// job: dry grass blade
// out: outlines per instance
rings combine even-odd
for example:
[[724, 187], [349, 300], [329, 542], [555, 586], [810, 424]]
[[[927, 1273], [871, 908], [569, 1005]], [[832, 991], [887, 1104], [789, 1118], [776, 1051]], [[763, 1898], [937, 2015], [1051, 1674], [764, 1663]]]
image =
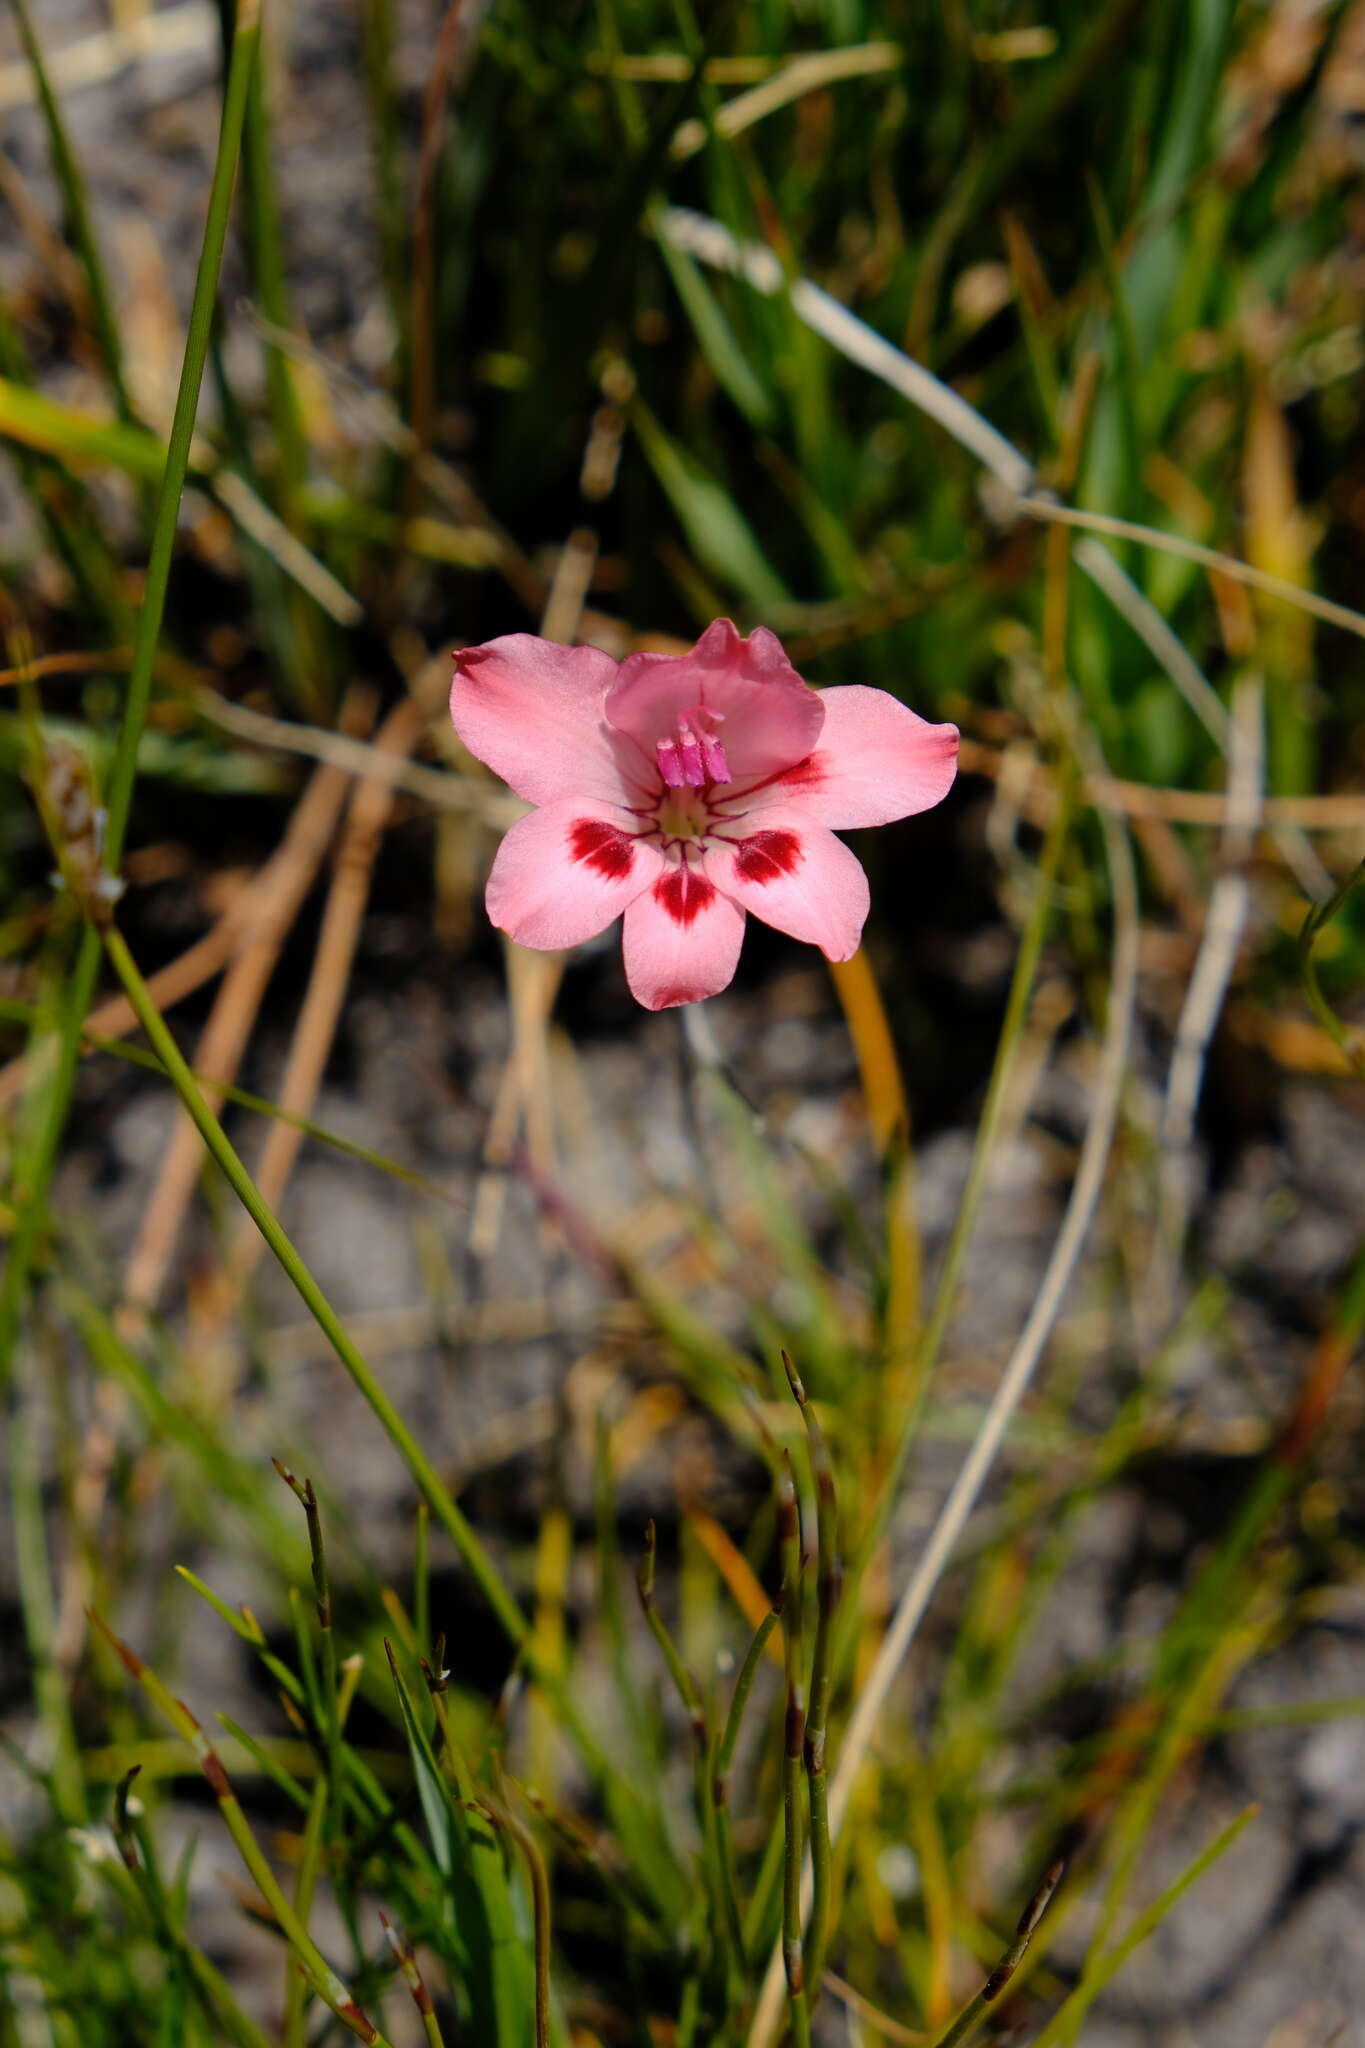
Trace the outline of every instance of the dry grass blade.
[[[272, 895], [259, 901], [242, 946], [227, 972], [193, 1059], [196, 1070], [226, 1083], [234, 1080], [286, 937], [327, 853], [345, 798], [348, 779], [339, 768], [318, 769], [295, 811], [285, 842], [290, 857], [281, 866]], [[150, 1310], [157, 1304], [202, 1161], [202, 1147], [192, 1122], [182, 1109], [127, 1266], [124, 1297], [131, 1312]]]
[[[311, 1113], [335, 1037], [368, 900], [374, 865], [393, 806], [394, 789], [381, 781], [367, 780], [355, 791], [338, 852], [307, 992], [297, 1022], [278, 1102], [289, 1116], [305, 1120]], [[255, 1178], [266, 1201], [277, 1208], [304, 1137], [297, 1124], [277, 1123], [269, 1131]], [[386, 718], [374, 741], [376, 754], [402, 756], [416, 743], [423, 726], [421, 710], [407, 699]], [[243, 1217], [231, 1251], [231, 1291], [222, 1304], [225, 1312], [264, 1249], [259, 1235]]]
[[[896, 43], [880, 42], [800, 55], [719, 109], [714, 124], [717, 135], [731, 139], [777, 110], [810, 93], [824, 90], [831, 84], [898, 70], [905, 60], [904, 50]], [[695, 119], [683, 123], [673, 136], [670, 152], [676, 161], [685, 161], [705, 147], [708, 132], [704, 122]]]

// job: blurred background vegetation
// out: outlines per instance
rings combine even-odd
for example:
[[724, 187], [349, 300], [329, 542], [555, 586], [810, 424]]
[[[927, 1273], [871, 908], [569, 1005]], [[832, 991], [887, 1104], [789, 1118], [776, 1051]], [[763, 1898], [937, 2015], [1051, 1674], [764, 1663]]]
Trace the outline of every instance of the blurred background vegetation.
[[[1360, 2026], [1351, 1952], [1364, 1897], [1359, 1332], [1365, 1313], [1360, 987], [1365, 503], [1365, 9], [1355, 0], [673, 4], [266, 0], [259, 30], [240, 0], [12, 0], [0, 23], [0, 545], [7, 654], [0, 689], [0, 984], [8, 1253], [0, 1305], [9, 1512], [0, 1546], [0, 2041], [28, 2044], [324, 2041], [340, 2030], [467, 2043], [576, 2042], [934, 2041], [1326, 2043]], [[775, 629], [810, 682], [875, 684], [963, 730], [963, 776], [943, 810], [859, 840], [875, 901], [864, 955], [839, 972], [751, 924], [736, 989], [685, 1025], [633, 1012], [610, 940], [565, 963], [500, 947], [480, 903], [495, 836], [519, 810], [455, 745], [444, 712], [451, 648], [510, 631], [676, 652], [719, 614]], [[849, 1576], [832, 1644], [831, 1760], [869, 1687], [896, 1673], [833, 1858], [830, 1974], [807, 2001], [759, 2002], [783, 1909], [782, 1628], [757, 1649], [725, 1822], [710, 1783], [744, 1657], [782, 1578], [809, 1657], [833, 1549], [781, 1351], [794, 1354], [830, 1443]], [[313, 1331], [172, 1100], [176, 1041], [325, 1289]], [[127, 954], [101, 967], [92, 829], [59, 773], [109, 810]], [[1068, 1872], [1026, 1960], [983, 2001], [1024, 1902], [1060, 1859]], [[939, 1511], [982, 1423], [1005, 1430], [999, 1469], [947, 1527]], [[1017, 1411], [990, 1407], [1033, 1309], [1048, 1359]], [[906, 1583], [928, 1613], [906, 1677], [878, 1652]], [[243, 1809], [196, 1755], [161, 1680], [214, 1731]], [[799, 1476], [806, 1569], [781, 1556], [782, 1449]], [[188, 335], [206, 351], [193, 440], [172, 428]], [[1067, 1201], [1090, 1246], [1075, 1289], [1048, 1262]], [[631, 1585], [652, 1517], [664, 1652]], [[316, 1486], [306, 1515], [269, 1468], [276, 1454]], [[1005, 437], [981, 454], [950, 393]], [[148, 1041], [138, 969], [175, 1037]], [[331, 1598], [312, 1601], [319, 1515]]]

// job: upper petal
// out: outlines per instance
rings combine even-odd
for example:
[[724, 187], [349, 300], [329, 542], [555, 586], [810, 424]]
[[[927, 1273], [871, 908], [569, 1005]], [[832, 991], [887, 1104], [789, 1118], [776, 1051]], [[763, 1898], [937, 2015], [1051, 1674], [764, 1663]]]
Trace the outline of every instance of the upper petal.
[[713, 621], [691, 651], [678, 657], [646, 652], [625, 659], [603, 707], [608, 723], [637, 744], [652, 771], [657, 741], [671, 737], [679, 720], [700, 705], [717, 715], [717, 732], [733, 781], [769, 775], [805, 757], [816, 743], [824, 720], [823, 699], [796, 674], [775, 635], [760, 626], [745, 640], [728, 619]]
[[626, 752], [602, 720], [602, 703], [617, 674], [616, 664], [602, 651], [588, 646], [568, 647], [528, 634], [512, 634], [458, 652], [449, 708], [455, 729], [465, 746], [528, 802], [545, 803], [577, 793], [608, 802], [621, 801], [627, 788], [617, 759]]
[[602, 931], [663, 872], [665, 861], [657, 848], [635, 836], [629, 811], [573, 797], [545, 805], [514, 824], [503, 838], [490, 873], [485, 900], [490, 920], [521, 945], [551, 951], [580, 943]]
[[631, 993], [645, 1008], [656, 1010], [705, 999], [729, 985], [738, 962], [745, 920], [743, 911], [700, 874], [684, 866], [669, 868], [627, 908], [623, 928], [624, 965]]
[[956, 775], [959, 734], [955, 725], [928, 723], [887, 692], [863, 686], [841, 686], [820, 693], [825, 716], [819, 742], [808, 757], [774, 778], [768, 788], [744, 798], [745, 810], [792, 807], [836, 830], [878, 825], [918, 813], [942, 801]]
[[709, 840], [703, 861], [706, 877], [747, 911], [794, 938], [817, 945], [829, 959], [846, 960], [857, 950], [870, 902], [867, 878], [856, 856], [824, 826], [797, 812], [764, 811], [756, 829], [733, 841]]

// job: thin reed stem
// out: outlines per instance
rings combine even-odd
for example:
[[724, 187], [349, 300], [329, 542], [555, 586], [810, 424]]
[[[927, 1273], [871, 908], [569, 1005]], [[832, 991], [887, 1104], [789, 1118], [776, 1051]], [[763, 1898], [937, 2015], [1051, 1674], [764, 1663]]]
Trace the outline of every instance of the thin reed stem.
[[111, 962], [140, 1024], [210, 1153], [399, 1454], [507, 1636], [525, 1658], [537, 1680], [552, 1694], [588, 1765], [598, 1779], [611, 1786], [619, 1782], [567, 1690], [561, 1674], [546, 1669], [531, 1640], [527, 1621], [481, 1542], [267, 1203], [202, 1095], [174, 1039], [148, 993], [146, 985], [121, 933], [111, 924], [101, 933]]
[[392, 1924], [387, 1915], [381, 1912], [380, 1919], [385, 1935], [417, 2010], [429, 2048], [444, 2048], [444, 2039], [430, 1994], [410, 1943]]
[[340, 1686], [331, 1596], [321, 1520], [316, 1492], [310, 1478], [301, 1480], [277, 1459], [272, 1458], [273, 1467], [305, 1509], [318, 1625], [322, 1651], [322, 1685], [327, 1772], [333, 1814], [338, 1813], [341, 1796], [344, 1753], [341, 1738]]
[[771, 1609], [760, 1621], [737, 1677], [727, 1718], [711, 1762], [711, 1791], [723, 1908], [734, 1952], [742, 1965], [747, 1952], [738, 1900], [730, 1822], [730, 1777], [735, 1751], [755, 1679], [771, 1635], [782, 1613], [782, 1596], [780, 1591]]
[[390, 2048], [390, 2044], [359, 2007], [348, 1987], [318, 1949], [283, 1892], [266, 1857], [257, 1844], [219, 1756], [191, 1711], [172, 1695], [156, 1674], [95, 1615], [91, 1617], [126, 1669], [194, 1753], [204, 1777], [216, 1797], [225, 1824], [249, 1872], [316, 1993], [368, 2048]]
[[505, 1807], [484, 1792], [472, 1804], [512, 1839], [527, 1865], [532, 1894], [535, 1964], [535, 2048], [550, 2048], [550, 1989], [551, 1905], [548, 1872], [541, 1852], [530, 1831]]
[[704, 1756], [707, 1743], [706, 1720], [699, 1690], [657, 1609], [654, 1597], [654, 1586], [657, 1557], [657, 1538], [656, 1525], [651, 1517], [646, 1527], [644, 1555], [637, 1570], [637, 1583], [642, 1611], [663, 1656], [671, 1678], [687, 1713], [695, 1742]]
[[842, 1563], [839, 1550], [839, 1513], [833, 1466], [826, 1439], [791, 1357], [783, 1350], [783, 1363], [807, 1432], [817, 1508], [817, 1622], [812, 1661], [810, 1699], [803, 1750], [809, 1793], [813, 1893], [807, 1933], [807, 2003], [812, 2013], [818, 2003], [824, 1955], [829, 1929], [832, 1853], [828, 1806], [827, 1743], [828, 1719], [834, 1676], [834, 1629], [842, 1591]]
[[810, 2016], [805, 1989], [801, 1886], [804, 1838], [801, 1790], [806, 1711], [802, 1634], [801, 1532], [797, 1493], [789, 1459], [784, 1452], [782, 1468], [777, 1477], [778, 1531], [783, 1567], [783, 1620], [785, 1655], [785, 1688], [783, 1782], [784, 1839], [782, 1949], [792, 2037], [797, 2048], [809, 2048]]
[[1064, 1873], [1065, 1863], [1059, 1859], [1052, 1864], [1025, 1907], [1017, 1926], [1015, 1939], [1007, 1949], [979, 1992], [935, 2040], [932, 2048], [962, 2048], [984, 2019], [991, 2005], [1006, 1988], [1026, 1953], [1033, 1935], [1043, 1916]]

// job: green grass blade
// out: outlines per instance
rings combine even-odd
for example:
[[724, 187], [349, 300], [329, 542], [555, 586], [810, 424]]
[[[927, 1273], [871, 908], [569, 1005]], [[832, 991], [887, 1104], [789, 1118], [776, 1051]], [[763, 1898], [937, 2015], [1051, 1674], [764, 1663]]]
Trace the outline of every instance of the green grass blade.
[[[115, 763], [106, 795], [105, 857], [109, 872], [116, 875], [125, 835], [169, 582], [178, 518], [212, 322], [240, 147], [247, 93], [259, 35], [259, 0], [241, 0], [229, 67], [213, 177], [171, 433], [157, 503], [149, 561]], [[80, 1052], [80, 1033], [98, 975], [101, 953], [99, 936], [92, 927], [84, 934], [69, 982], [56, 1061], [44, 1084], [41, 1123], [16, 1170], [29, 1195], [16, 1223], [0, 1297], [0, 1382], [9, 1374], [31, 1263], [38, 1246], [47, 1190], [67, 1116]]]
[[124, 379], [122, 350], [112, 299], [93, 226], [85, 183], [48, 75], [27, 0], [11, 0], [25, 55], [33, 74], [35, 88], [47, 130], [57, 182], [62, 195], [70, 238], [82, 265], [89, 294], [91, 318], [121, 418], [131, 421], [133, 414]]

